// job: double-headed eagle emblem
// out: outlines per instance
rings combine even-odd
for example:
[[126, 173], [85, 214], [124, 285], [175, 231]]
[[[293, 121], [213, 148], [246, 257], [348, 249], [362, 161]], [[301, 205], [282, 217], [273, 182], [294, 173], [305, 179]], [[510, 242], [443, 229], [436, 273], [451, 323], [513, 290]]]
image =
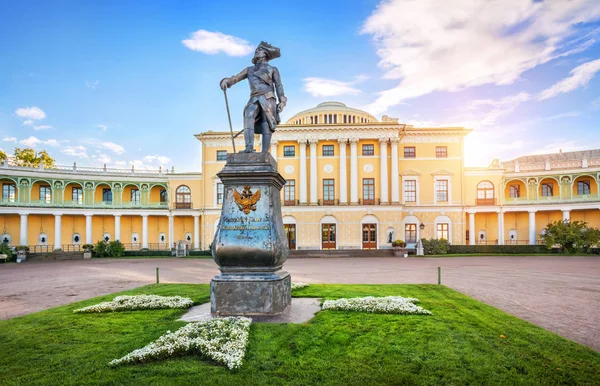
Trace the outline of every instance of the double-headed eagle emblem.
[[241, 194], [236, 190], [233, 191], [233, 195], [236, 203], [240, 211], [242, 211], [246, 214], [249, 214], [251, 210], [254, 211], [256, 210], [256, 203], [260, 200], [261, 196], [261, 190], [259, 189], [254, 193], [252, 193], [250, 185], [245, 185], [243, 190]]

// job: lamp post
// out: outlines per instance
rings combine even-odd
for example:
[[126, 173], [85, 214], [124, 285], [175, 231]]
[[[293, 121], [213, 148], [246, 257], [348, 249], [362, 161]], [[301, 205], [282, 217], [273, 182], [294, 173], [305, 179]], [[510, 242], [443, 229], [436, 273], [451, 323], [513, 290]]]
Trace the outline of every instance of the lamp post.
[[[418, 256], [422, 256], [424, 255], [424, 251], [421, 240], [421, 237], [419, 237], [416, 248], [416, 255]], [[422, 233], [423, 229], [424, 231], [425, 225], [424, 223], [420, 223], [419, 228]]]

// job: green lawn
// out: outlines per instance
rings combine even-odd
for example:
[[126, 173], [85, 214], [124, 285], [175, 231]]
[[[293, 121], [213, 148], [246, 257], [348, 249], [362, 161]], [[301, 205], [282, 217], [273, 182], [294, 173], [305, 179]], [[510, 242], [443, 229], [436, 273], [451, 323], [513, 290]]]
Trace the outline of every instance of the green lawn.
[[[331, 298], [373, 295], [398, 295], [422, 299], [420, 305], [433, 312], [433, 316], [383, 315], [330, 311], [321, 311], [310, 323], [299, 325], [253, 324], [245, 362], [240, 370], [231, 371], [191, 355], [159, 362], [110, 368], [107, 363], [153, 341], [168, 330], [173, 331], [185, 323], [175, 321], [184, 311], [178, 310], [124, 312], [104, 314], [72, 314], [73, 309], [112, 299], [114, 295], [101, 297], [5, 321], [0, 322], [0, 385], [72, 385], [95, 384], [211, 385], [316, 384], [366, 385], [379, 384], [477, 384], [597, 384], [600, 372], [600, 354], [442, 286], [430, 285], [313, 285], [294, 294], [298, 296]], [[209, 285], [184, 285], [163, 284], [143, 287], [120, 294], [151, 294], [188, 296], [198, 303], [209, 301]]]

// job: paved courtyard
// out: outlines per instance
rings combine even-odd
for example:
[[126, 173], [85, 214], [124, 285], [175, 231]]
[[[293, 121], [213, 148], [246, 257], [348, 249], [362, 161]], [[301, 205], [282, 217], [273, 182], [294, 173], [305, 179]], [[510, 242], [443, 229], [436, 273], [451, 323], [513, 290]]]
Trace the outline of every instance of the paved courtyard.
[[[568, 338], [600, 351], [600, 257], [572, 257], [552, 256], [520, 257], [416, 258], [293, 258], [286, 262], [285, 269], [291, 273], [294, 281], [313, 283], [346, 283], [369, 284], [406, 283], [437, 283], [437, 266], [442, 267], [442, 283], [465, 294]], [[155, 268], [159, 266], [161, 283], [208, 283], [218, 271], [216, 264], [210, 259], [96, 259], [84, 261], [29, 262], [22, 264], [0, 264], [0, 319], [5, 319], [96, 296], [115, 292], [155, 282]]]

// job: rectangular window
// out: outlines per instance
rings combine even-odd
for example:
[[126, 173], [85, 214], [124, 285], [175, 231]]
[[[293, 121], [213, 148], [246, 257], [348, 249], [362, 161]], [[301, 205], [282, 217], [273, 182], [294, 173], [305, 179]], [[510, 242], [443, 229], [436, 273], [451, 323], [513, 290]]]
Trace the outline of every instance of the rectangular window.
[[416, 158], [416, 148], [414, 147], [404, 147], [404, 158]]
[[284, 205], [295, 205], [295, 180], [287, 180], [286, 184], [284, 186]]
[[519, 198], [520, 196], [520, 186], [518, 185], [511, 185], [510, 188], [510, 198]]
[[139, 189], [132, 189], [130, 195], [131, 203], [135, 205], [141, 204], [140, 203], [140, 198], [141, 198]]
[[334, 179], [324, 179], [323, 182], [323, 200], [324, 200], [323, 204], [326, 205], [334, 205], [335, 201], [335, 183]]
[[166, 189], [161, 189], [160, 192], [160, 203], [166, 203], [167, 201], [167, 193]]
[[373, 156], [374, 154], [374, 145], [372, 144], [366, 144], [362, 145], [362, 155], [365, 156]]
[[417, 224], [405, 224], [405, 237], [404, 241], [407, 243], [416, 243], [417, 236], [417, 232], [416, 230]]
[[284, 157], [294, 157], [295, 155], [295, 146], [284, 146]]
[[218, 150], [217, 153], [217, 161], [226, 161], [227, 157], [227, 151], [225, 150]]
[[436, 198], [437, 202], [447, 202], [448, 200], [448, 180], [436, 180], [435, 185], [436, 194]]
[[107, 203], [112, 203], [112, 192], [110, 188], [104, 188], [103, 191], [103, 201]]
[[40, 202], [51, 203], [52, 198], [51, 195], [51, 190], [50, 186], [40, 186]]
[[217, 204], [223, 204], [224, 194], [224, 187], [222, 183], [217, 183]]
[[578, 181], [577, 186], [578, 195], [589, 195], [590, 193], [590, 181], [586, 181]]
[[322, 156], [334, 156], [334, 145], [323, 145], [322, 148]]
[[82, 188], [73, 187], [72, 190], [72, 201], [73, 203], [82, 204], [83, 202], [83, 193]]
[[546, 183], [542, 184], [542, 196], [545, 197], [549, 197], [553, 196], [553, 193], [552, 184], [551, 184]]
[[3, 201], [8, 202], [15, 202], [16, 200], [16, 185], [14, 184], [3, 184], [3, 190], [2, 195]]
[[440, 223], [438, 224], [437, 225], [436, 234], [436, 238], [438, 239], [442, 239], [449, 240], [449, 224], [445, 223]]
[[375, 183], [373, 178], [364, 178], [363, 181], [363, 204], [366, 205], [374, 205], [375, 203]]
[[405, 180], [404, 183], [404, 201], [407, 202], [416, 202], [416, 180]]
[[436, 149], [436, 158], [447, 158], [447, 146], [437, 146]]

